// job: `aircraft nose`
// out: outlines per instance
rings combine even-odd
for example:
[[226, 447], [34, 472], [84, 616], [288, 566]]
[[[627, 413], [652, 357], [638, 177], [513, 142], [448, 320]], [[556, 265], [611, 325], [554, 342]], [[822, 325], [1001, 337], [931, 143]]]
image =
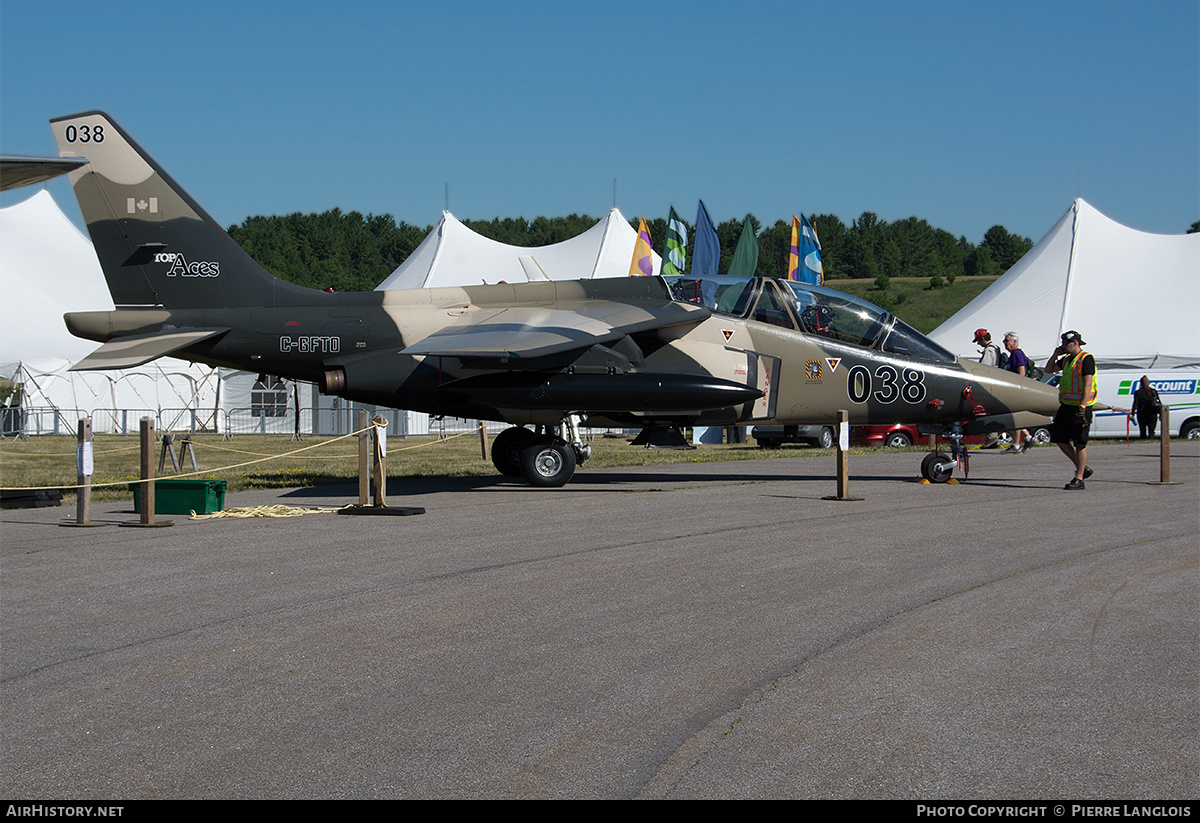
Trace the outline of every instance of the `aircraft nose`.
[[998, 386], [995, 394], [998, 400], [1011, 411], [1027, 411], [1053, 417], [1059, 406], [1058, 389], [1032, 379], [1016, 376], [1014, 381]]
[[971, 362], [959, 361], [962, 366], [992, 398], [991, 404], [983, 402], [989, 413], [1010, 413], [1027, 412], [1052, 417], [1059, 407], [1058, 392], [1057, 388], [1014, 373]]

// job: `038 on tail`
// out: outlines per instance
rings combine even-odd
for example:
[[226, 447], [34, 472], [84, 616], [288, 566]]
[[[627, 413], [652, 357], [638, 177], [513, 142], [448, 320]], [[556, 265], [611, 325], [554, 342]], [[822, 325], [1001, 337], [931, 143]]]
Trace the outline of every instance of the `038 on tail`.
[[958, 359], [883, 309], [838, 291], [767, 278], [675, 276], [553, 281], [414, 290], [330, 293], [287, 284], [262, 268], [106, 114], [90, 112], [51, 121], [61, 155], [89, 160], [70, 176], [114, 302], [115, 311], [69, 313], [65, 319], [72, 334], [102, 343], [77, 369], [128, 368], [165, 356], [317, 383], [323, 392], [356, 401], [451, 416], [512, 423], [492, 447], [498, 470], [538, 486], [561, 486], [589, 454], [578, 433], [578, 424], [640, 427], [640, 442], [670, 445], [682, 441], [681, 428], [689, 425], [830, 424], [844, 408], [854, 424], [910, 422], [950, 434], [1001, 431], [1041, 424], [1058, 406], [1054, 390], [1028, 379]]

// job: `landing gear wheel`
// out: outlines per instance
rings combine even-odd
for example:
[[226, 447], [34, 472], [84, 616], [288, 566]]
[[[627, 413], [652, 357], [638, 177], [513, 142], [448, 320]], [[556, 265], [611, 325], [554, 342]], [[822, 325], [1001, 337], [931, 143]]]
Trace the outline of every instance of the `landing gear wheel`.
[[953, 473], [953, 461], [947, 454], [934, 452], [929, 454], [923, 459], [921, 468], [922, 476], [932, 483], [946, 483], [951, 477]]
[[530, 485], [546, 488], [563, 486], [573, 475], [577, 463], [574, 448], [568, 443], [560, 439], [547, 440], [539, 438], [522, 449], [520, 466], [522, 474]]
[[497, 435], [492, 445], [492, 461], [497, 470], [503, 475], [516, 477], [522, 474], [521, 461], [521, 454], [534, 436], [534, 432], [522, 427], [506, 429]]

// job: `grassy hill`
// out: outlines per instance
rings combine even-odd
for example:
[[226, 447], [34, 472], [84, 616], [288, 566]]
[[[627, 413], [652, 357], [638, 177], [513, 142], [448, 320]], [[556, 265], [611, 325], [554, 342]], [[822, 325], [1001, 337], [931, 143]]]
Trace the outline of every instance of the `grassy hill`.
[[891, 311], [924, 334], [930, 332], [973, 299], [998, 278], [994, 277], [958, 277], [954, 283], [938, 289], [930, 289], [928, 278], [892, 278], [888, 289], [880, 291], [872, 279], [839, 279], [826, 282], [829, 287], [857, 296]]

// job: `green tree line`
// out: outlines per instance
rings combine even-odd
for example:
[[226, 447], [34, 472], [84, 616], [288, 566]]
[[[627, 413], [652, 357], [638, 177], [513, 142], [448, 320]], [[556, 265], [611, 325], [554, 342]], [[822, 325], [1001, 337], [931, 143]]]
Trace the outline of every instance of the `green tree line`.
[[[953, 281], [960, 276], [999, 276], [1033, 247], [1030, 239], [1009, 233], [1003, 226], [997, 225], [989, 229], [979, 245], [931, 226], [927, 221], [914, 217], [892, 223], [881, 221], [874, 213], [865, 212], [848, 226], [836, 216], [821, 214], [809, 217], [821, 241], [823, 273], [826, 281], [842, 279], [871, 279], [884, 289], [892, 277], [928, 279], [934, 288]], [[791, 238], [791, 221], [779, 220], [765, 230], [753, 215], [749, 216], [758, 239], [759, 256], [756, 273], [763, 276], [786, 276]], [[721, 249], [721, 271], [728, 268], [743, 225], [741, 220], [728, 220], [715, 227]], [[667, 222], [664, 217], [647, 222], [658, 253], [662, 254]], [[694, 227], [688, 224], [690, 261], [694, 240]]]
[[357, 212], [344, 213], [334, 209], [320, 214], [293, 214], [285, 216], [250, 217], [228, 229], [230, 235], [258, 262], [278, 277], [296, 284], [316, 289], [333, 288], [338, 291], [372, 290], [423, 241], [429, 229], [396, 222], [390, 215], [363, 215]]
[[[320, 214], [250, 217], [228, 231], [249, 254], [277, 276], [299, 285], [344, 291], [373, 289], [406, 259], [432, 229], [395, 221], [391, 215], [368, 215], [336, 209]], [[978, 246], [915, 217], [889, 223], [866, 211], [847, 226], [837, 216], [821, 214], [810, 217], [820, 239], [825, 280], [872, 279], [883, 290], [893, 277], [927, 279], [932, 289], [954, 281], [959, 276], [999, 276], [1032, 247], [1032, 240], [1012, 234], [999, 224], [989, 229]], [[524, 247], [545, 246], [575, 237], [595, 225], [599, 219], [573, 213], [565, 217], [497, 218], [490, 221], [463, 220], [466, 227], [497, 242]], [[786, 276], [792, 222], [779, 219], [766, 229], [752, 214], [748, 216], [758, 238], [759, 255], [756, 273], [765, 276]], [[715, 227], [721, 249], [721, 271], [727, 271], [742, 230], [743, 220], [726, 220]], [[657, 252], [663, 254], [667, 220], [663, 216], [646, 221]], [[694, 226], [688, 224], [688, 259], [690, 267], [695, 236]]]

